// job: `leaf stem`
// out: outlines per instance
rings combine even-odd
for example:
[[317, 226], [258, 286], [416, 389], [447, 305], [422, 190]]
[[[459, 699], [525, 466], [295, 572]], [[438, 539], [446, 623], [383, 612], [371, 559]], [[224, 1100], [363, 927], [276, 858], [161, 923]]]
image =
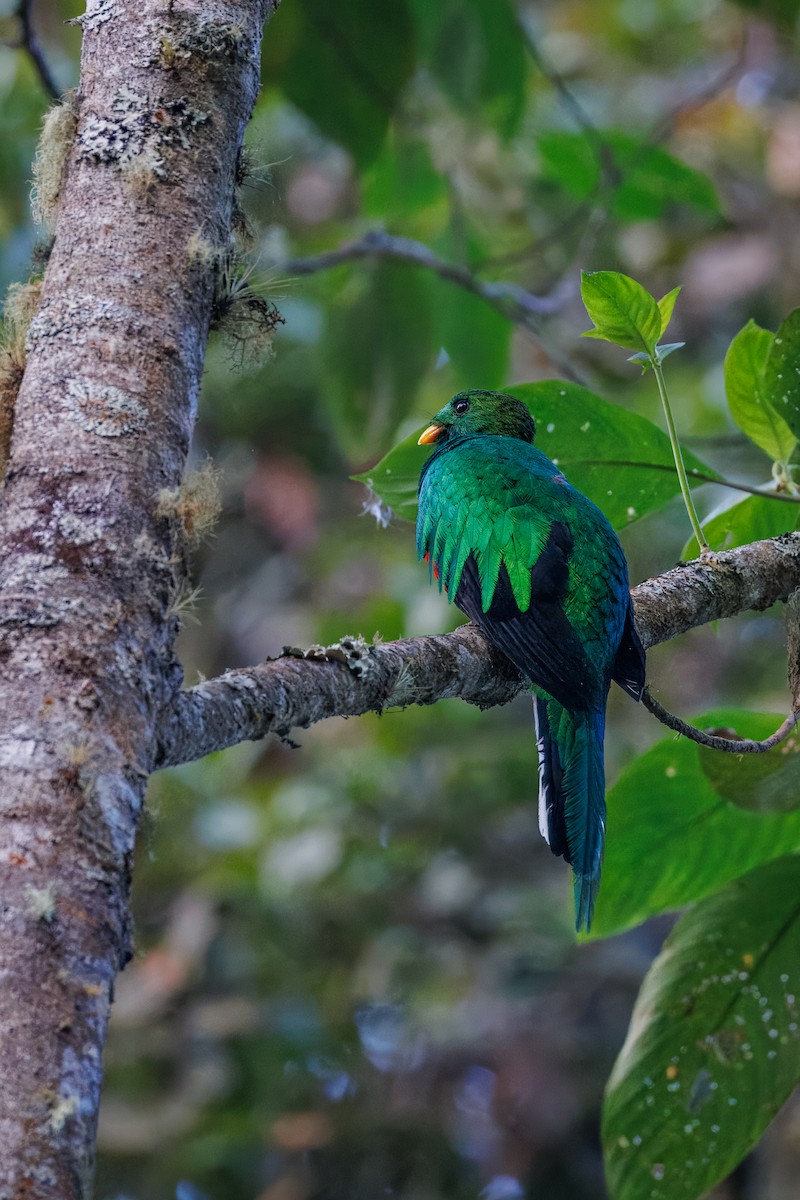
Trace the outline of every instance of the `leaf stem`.
[[678, 440], [670, 405], [661, 363], [658, 359], [656, 352], [650, 356], [650, 361], [656, 380], [664, 411], [668, 434], [671, 444], [681, 492], [690, 522], [701, 553], [706, 553], [709, 549], [692, 499], [686, 470], [680, 445]]

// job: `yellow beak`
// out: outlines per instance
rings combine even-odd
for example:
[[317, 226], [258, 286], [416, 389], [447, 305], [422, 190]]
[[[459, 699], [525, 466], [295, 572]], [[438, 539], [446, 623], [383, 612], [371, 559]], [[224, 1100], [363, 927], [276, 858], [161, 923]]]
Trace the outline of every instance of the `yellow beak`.
[[436, 442], [445, 430], [445, 426], [435, 423], [431, 423], [422, 433], [418, 440], [418, 445], [424, 445]]

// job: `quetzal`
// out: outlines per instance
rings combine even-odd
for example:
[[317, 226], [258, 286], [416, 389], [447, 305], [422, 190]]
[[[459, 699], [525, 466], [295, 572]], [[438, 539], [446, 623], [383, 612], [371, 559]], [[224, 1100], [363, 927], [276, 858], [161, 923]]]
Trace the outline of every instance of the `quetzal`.
[[607, 697], [612, 679], [638, 701], [644, 688], [645, 655], [635, 627], [626, 560], [618, 538], [601, 510], [569, 484], [557, 466], [533, 445], [535, 423], [525, 404], [508, 394], [472, 390], [457, 395], [435, 416], [418, 441], [436, 446], [420, 473], [416, 547], [440, 586], [532, 683], [539, 759], [539, 825], [551, 849], [574, 867], [576, 928], [589, 930], [600, 880], [606, 814], [603, 744]]

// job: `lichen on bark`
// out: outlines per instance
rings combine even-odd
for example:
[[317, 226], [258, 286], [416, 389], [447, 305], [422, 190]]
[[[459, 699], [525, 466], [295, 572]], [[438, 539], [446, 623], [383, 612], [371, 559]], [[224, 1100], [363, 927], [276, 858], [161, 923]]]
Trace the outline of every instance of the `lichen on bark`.
[[0, 569], [0, 700], [7, 718], [0, 734], [0, 1031], [0, 1196], [9, 1200], [72, 1200], [90, 1193], [103, 1047], [115, 975], [131, 953], [128, 894], [134, 837], [153, 756], [157, 715], [182, 684], [174, 649], [177, 620], [171, 608], [182, 570], [173, 523], [158, 512], [158, 494], [179, 489], [191, 435], [215, 283], [213, 267], [199, 268], [177, 251], [201, 231], [214, 245], [229, 245], [238, 148], [257, 93], [261, 27], [273, 6], [263, 0], [214, 0], [213, 19], [241, 35], [222, 65], [205, 62], [210, 6], [200, 0], [183, 0], [179, 21], [184, 32], [197, 29], [196, 49], [172, 72], [159, 65], [161, 45], [178, 20], [160, 0], [95, 0], [79, 20], [84, 34], [80, 87], [67, 112], [51, 119], [64, 160], [41, 159], [37, 184], [42, 215], [55, 223], [55, 236], [38, 309], [29, 326], [0, 517], [4, 554]]

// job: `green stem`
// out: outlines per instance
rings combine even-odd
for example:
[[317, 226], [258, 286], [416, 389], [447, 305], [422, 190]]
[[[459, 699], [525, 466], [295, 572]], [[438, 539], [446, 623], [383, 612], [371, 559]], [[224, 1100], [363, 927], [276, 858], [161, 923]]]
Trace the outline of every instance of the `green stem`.
[[701, 553], [708, 551], [709, 547], [705, 539], [692, 499], [686, 470], [671, 411], [662, 366], [654, 353], [650, 360], [656, 379], [665, 417], [681, 491], [690, 522]]

